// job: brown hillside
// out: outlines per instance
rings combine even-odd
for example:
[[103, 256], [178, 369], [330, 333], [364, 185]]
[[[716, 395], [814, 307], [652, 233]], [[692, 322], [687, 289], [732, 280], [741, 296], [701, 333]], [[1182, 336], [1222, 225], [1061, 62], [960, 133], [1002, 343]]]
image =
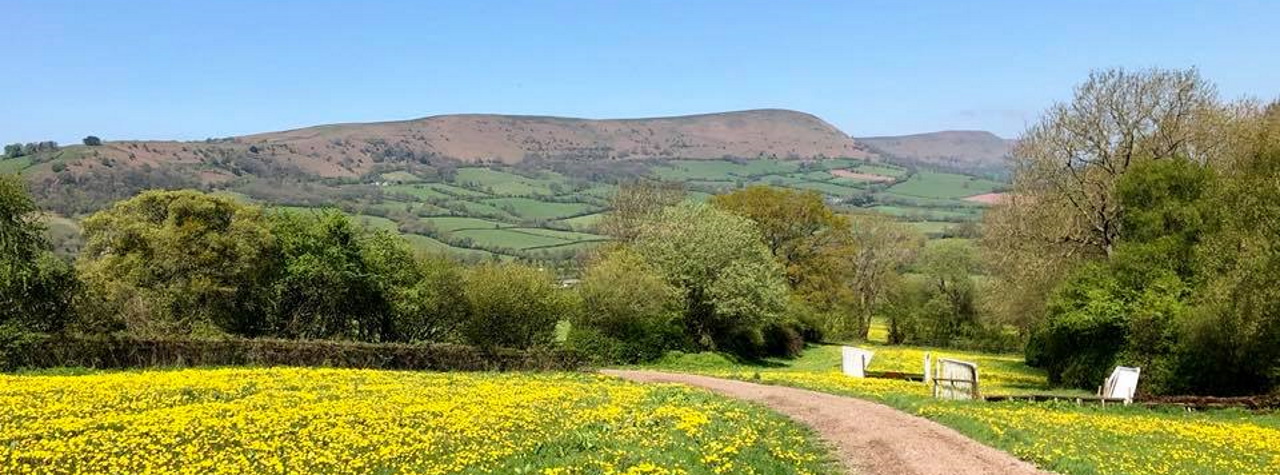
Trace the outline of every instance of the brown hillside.
[[1010, 152], [1013, 142], [984, 131], [942, 131], [931, 133], [897, 136], [863, 137], [855, 140], [891, 159], [929, 165], [937, 165], [963, 169], [994, 168], [1003, 167]]
[[328, 125], [199, 142], [145, 141], [110, 142], [82, 153], [86, 158], [68, 163], [73, 170], [111, 167], [193, 163], [207, 170], [198, 176], [203, 183], [231, 178], [217, 164], [247, 156], [276, 167], [285, 167], [325, 177], [357, 176], [367, 171], [377, 162], [437, 158], [457, 159], [465, 162], [490, 161], [513, 163], [532, 157], [551, 159], [604, 160], [662, 158], [714, 159], [727, 157], [756, 158], [869, 157], [868, 153], [841, 131], [813, 115], [787, 110], [755, 110], [663, 118], [595, 120], [551, 117], [467, 114], [438, 116], [404, 121]]

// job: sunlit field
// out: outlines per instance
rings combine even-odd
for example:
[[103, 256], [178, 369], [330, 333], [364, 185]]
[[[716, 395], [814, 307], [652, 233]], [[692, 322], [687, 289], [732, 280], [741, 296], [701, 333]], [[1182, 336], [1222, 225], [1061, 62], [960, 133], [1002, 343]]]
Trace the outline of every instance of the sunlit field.
[[939, 401], [929, 397], [930, 391], [922, 382], [889, 379], [848, 377], [840, 372], [840, 346], [833, 345], [812, 346], [799, 358], [791, 360], [775, 359], [753, 362], [738, 362], [719, 354], [670, 355], [652, 366], [656, 369], [704, 374], [713, 376], [801, 388], [876, 401], [941, 422], [991, 446], [997, 447], [1052, 471], [1071, 474], [1190, 473], [1203, 474], [1259, 474], [1280, 473], [1280, 415], [1232, 410], [1189, 412], [1175, 408], [1077, 406], [1071, 397], [1083, 392], [1049, 388], [1044, 373], [1023, 363], [1021, 356], [874, 344], [859, 344], [875, 351], [870, 370], [921, 373], [924, 353], [978, 363], [983, 394], [1055, 393], [1064, 396], [1063, 401], [1000, 403]]
[[17, 473], [137, 473], [160, 472], [207, 473], [486, 473], [591, 474], [835, 473], [823, 451], [800, 426], [760, 408], [677, 386], [635, 384], [600, 376], [577, 374], [512, 374], [428, 373], [325, 369], [194, 369], [190, 370], [51, 375], [0, 375], [0, 468]]

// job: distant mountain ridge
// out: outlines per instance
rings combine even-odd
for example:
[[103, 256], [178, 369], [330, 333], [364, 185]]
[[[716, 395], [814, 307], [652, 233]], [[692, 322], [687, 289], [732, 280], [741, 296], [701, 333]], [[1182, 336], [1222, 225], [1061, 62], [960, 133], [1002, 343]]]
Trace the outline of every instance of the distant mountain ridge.
[[633, 119], [593, 119], [485, 114], [444, 115], [401, 121], [325, 125], [198, 142], [158, 141], [116, 141], [92, 148], [93, 160], [72, 160], [65, 165], [74, 171], [104, 166], [151, 166], [185, 164], [200, 166], [202, 182], [230, 178], [232, 171], [220, 166], [226, 160], [246, 156], [320, 177], [355, 177], [367, 172], [379, 163], [401, 161], [454, 160], [471, 163], [485, 161], [513, 164], [527, 159], [586, 160], [758, 158], [813, 158], [830, 157], [867, 158], [871, 155], [841, 130], [810, 114], [778, 108], [683, 116]]
[[990, 132], [982, 131], [953, 130], [898, 136], [858, 137], [854, 139], [887, 160], [903, 164], [941, 167], [967, 171], [975, 171], [1001, 169], [1005, 168], [1013, 145], [1015, 141], [999, 137]]

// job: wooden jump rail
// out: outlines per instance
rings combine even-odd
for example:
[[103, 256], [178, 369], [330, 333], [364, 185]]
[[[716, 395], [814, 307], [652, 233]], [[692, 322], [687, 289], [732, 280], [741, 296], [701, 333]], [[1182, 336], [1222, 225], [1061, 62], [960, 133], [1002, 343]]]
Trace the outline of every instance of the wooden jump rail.
[[908, 373], [892, 371], [876, 371], [866, 370], [865, 374], [867, 378], [889, 379], [919, 382], [924, 381], [924, 376], [921, 374]]

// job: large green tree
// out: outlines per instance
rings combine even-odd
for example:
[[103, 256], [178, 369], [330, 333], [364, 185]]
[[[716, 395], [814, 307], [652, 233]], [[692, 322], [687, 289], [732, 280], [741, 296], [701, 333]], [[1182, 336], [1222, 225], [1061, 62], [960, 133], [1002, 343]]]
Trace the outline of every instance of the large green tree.
[[770, 252], [785, 269], [788, 282], [793, 289], [803, 293], [829, 296], [841, 292], [849, 270], [848, 261], [852, 254], [848, 220], [834, 212], [817, 192], [791, 190], [765, 186], [752, 186], [741, 190], [713, 197], [710, 202], [716, 207], [747, 218], [754, 222]]
[[[403, 240], [384, 231], [369, 231], [355, 224], [346, 216], [335, 210], [304, 213], [284, 212], [272, 216], [272, 230], [277, 238], [282, 267], [271, 287], [272, 307], [270, 320], [273, 334], [292, 338], [335, 338], [375, 341], [413, 339], [412, 334], [422, 329], [401, 326], [399, 335], [395, 324], [397, 295], [422, 280], [422, 269]], [[420, 309], [401, 308], [408, 313]]]
[[132, 332], [144, 334], [232, 333], [257, 334], [262, 331], [268, 301], [265, 293], [275, 268], [277, 245], [262, 210], [226, 198], [193, 191], [149, 191], [86, 218], [83, 225], [85, 243], [77, 266], [94, 302], [86, 307], [90, 320], [112, 322]]
[[1276, 179], [1280, 174], [1280, 103], [1273, 103], [1255, 124], [1245, 131], [1242, 148], [1223, 164], [1217, 184], [1208, 194], [1208, 201], [1204, 208], [1216, 231], [1203, 238], [1197, 249], [1197, 273], [1204, 283], [1199, 293], [1196, 317], [1189, 330], [1188, 345], [1197, 355], [1188, 362], [1187, 371], [1194, 375], [1193, 388], [1212, 388], [1219, 392], [1254, 393], [1280, 386], [1280, 239], [1280, 183]]
[[686, 203], [669, 208], [642, 226], [634, 244], [634, 249], [649, 262], [656, 266], [667, 281], [683, 293], [683, 320], [687, 330], [697, 344], [710, 349], [747, 350], [750, 345], [762, 343], [761, 330], [780, 316], [786, 305], [787, 289], [783, 270], [771, 254], [760, 233], [750, 220], [705, 204]]
[[852, 316], [854, 321], [835, 327], [851, 329], [856, 337], [867, 338], [873, 317], [885, 307], [896, 296], [901, 297], [902, 275], [907, 265], [914, 261], [924, 242], [923, 236], [906, 224], [878, 215], [856, 215], [851, 218], [850, 232], [854, 251], [849, 264], [852, 269], [847, 284], [854, 301]]

